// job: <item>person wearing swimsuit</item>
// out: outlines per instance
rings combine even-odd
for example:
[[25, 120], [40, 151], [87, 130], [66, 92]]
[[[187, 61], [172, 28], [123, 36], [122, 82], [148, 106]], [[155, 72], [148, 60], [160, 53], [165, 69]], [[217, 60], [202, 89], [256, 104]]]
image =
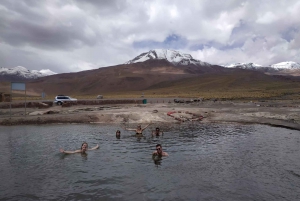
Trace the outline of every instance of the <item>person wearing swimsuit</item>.
[[161, 135], [163, 135], [163, 131], [159, 130], [161, 129], [157, 127], [156, 129], [152, 131], [152, 136], [156, 136], [157, 137]]
[[143, 128], [142, 129], [141, 125], [138, 125], [136, 129], [130, 128], [125, 128], [125, 130], [131, 131], [135, 131], [136, 133], [136, 135], [141, 136], [143, 131], [151, 124], [149, 124]]
[[99, 145], [98, 144], [94, 147], [90, 149], [88, 149], [88, 144], [85, 142], [83, 142], [80, 150], [70, 151], [66, 151], [62, 149], [60, 149], [60, 152], [63, 153], [67, 154], [80, 153], [85, 154], [86, 152], [86, 151], [90, 150], [94, 150], [99, 148]]
[[117, 130], [116, 133], [116, 138], [119, 139], [120, 139], [121, 132], [119, 131], [121, 130]]
[[163, 156], [168, 156], [168, 153], [164, 152], [162, 149], [162, 148], [161, 144], [157, 144], [156, 147], [156, 151], [155, 151], [151, 154], [154, 156], [162, 157]]

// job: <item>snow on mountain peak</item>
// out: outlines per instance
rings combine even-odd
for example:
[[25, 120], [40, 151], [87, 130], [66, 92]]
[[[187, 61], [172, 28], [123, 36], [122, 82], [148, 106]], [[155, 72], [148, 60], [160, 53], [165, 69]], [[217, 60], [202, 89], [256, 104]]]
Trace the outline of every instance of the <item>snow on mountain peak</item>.
[[17, 76], [21, 78], [30, 79], [35, 79], [37, 78], [46, 76], [56, 74], [56, 73], [48, 69], [44, 69], [39, 71], [37, 70], [29, 70], [26, 68], [22, 66], [18, 66], [16, 67], [8, 68], [0, 67], [0, 75], [12, 75]]
[[235, 63], [233, 64], [229, 64], [223, 65], [224, 67], [231, 68], [237, 68], [250, 69], [254, 69], [262, 67], [261, 65], [253, 63]]
[[206, 65], [210, 65], [209, 63], [203, 62], [199, 60], [193, 59], [193, 57], [189, 54], [182, 53], [178, 51], [166, 49], [155, 49], [153, 50], [148, 51], [150, 52], [143, 53], [136, 57], [134, 59], [127, 62], [124, 64], [130, 64], [134, 63], [143, 62], [147, 60], [162, 60], [164, 59], [175, 65], [191, 65], [189, 64], [198, 65], [202, 65], [200, 66]]
[[41, 73], [46, 76], [51, 75], [58, 74], [54, 72], [49, 69], [43, 69], [39, 71]]
[[[275, 64], [268, 66], [276, 70], [295, 70], [299, 69], [300, 71], [300, 64], [292, 61], [285, 61], [287, 62], [282, 62]], [[258, 69], [262, 67], [261, 65], [253, 63], [235, 63], [233, 64], [229, 64], [223, 65], [224, 67], [231, 68], [235, 68], [252, 69]]]
[[271, 67], [272, 67], [279, 70], [280, 69], [291, 69], [293, 70], [300, 69], [300, 64], [292, 61], [285, 61], [287, 62], [282, 62], [275, 64], [271, 65]]

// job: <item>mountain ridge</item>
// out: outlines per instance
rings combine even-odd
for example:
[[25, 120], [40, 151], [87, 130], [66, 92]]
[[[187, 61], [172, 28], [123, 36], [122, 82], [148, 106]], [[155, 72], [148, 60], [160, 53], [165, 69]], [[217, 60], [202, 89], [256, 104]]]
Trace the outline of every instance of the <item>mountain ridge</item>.
[[37, 70], [29, 70], [26, 68], [22, 66], [17, 66], [15, 67], [8, 68], [2, 67], [0, 67], [0, 77], [2, 81], [6, 81], [23, 80], [37, 79], [38, 78], [56, 74], [58, 74], [48, 69], [43, 69], [39, 71]]
[[[163, 96], [193, 96], [228, 97], [261, 96], [268, 96], [286, 92], [286, 90], [291, 90], [295, 91], [299, 89], [298, 78], [294, 78], [278, 76], [270, 76], [265, 73], [246, 69], [230, 68], [225, 68], [217, 65], [197, 66], [192, 64], [186, 65], [179, 64], [175, 65], [164, 59], [149, 59], [143, 62], [139, 62], [128, 64], [123, 64], [95, 69], [71, 73], [65, 73], [42, 77], [37, 79], [32, 79], [26, 82], [27, 93], [40, 95], [43, 91], [49, 96], [53, 97], [59, 94], [64, 94], [74, 96], [93, 96], [101, 94], [107, 97], [111, 95], [118, 97], [128, 94], [135, 94], [140, 96], [142, 93]], [[5, 92], [9, 91], [9, 83], [1, 88], [0, 82], [0, 91]]]
[[284, 61], [286, 62], [282, 62], [275, 64], [274, 64], [270, 66], [276, 69], [287, 69], [296, 70], [300, 70], [300, 63], [295, 62], [291, 61]]
[[187, 65], [204, 66], [208, 66], [212, 64], [195, 59], [189, 54], [183, 53], [179, 51], [166, 49], [154, 49], [147, 52], [142, 53], [133, 59], [128, 61], [124, 64], [129, 64], [147, 61], [148, 60], [166, 60], [176, 66], [181, 65]]
[[228, 68], [236, 68], [251, 69], [268, 68], [272, 68], [276, 70], [300, 70], [300, 63], [295, 62], [291, 61], [285, 61], [283, 62], [282, 62], [274, 64], [268, 66], [264, 66], [254, 63], [237, 63], [222, 65], [221, 66]]
[[[288, 76], [289, 75], [299, 76], [300, 72], [300, 64], [296, 62], [291, 61], [287, 61], [274, 64], [268, 66], [264, 66], [254, 63], [237, 63], [222, 65], [218, 65], [221, 67], [219, 68], [215, 65], [195, 59], [189, 54], [180, 52], [181, 51], [166, 49], [154, 49], [147, 52], [142, 53], [133, 59], [126, 62], [125, 65], [137, 63], [143, 63], [147, 61], [156, 61], [160, 62], [165, 61], [176, 67], [186, 66], [190, 68], [184, 68], [184, 71], [189, 71], [189, 73], [204, 73], [218, 71], [222, 71], [220, 68], [237, 68], [260, 71], [265, 73], [274, 74], [278, 75], [279, 74]], [[48, 69], [39, 70], [29, 70], [22, 66], [15, 67], [9, 68], [0, 67], [0, 77], [1, 81], [5, 81], [28, 80], [35, 79], [51, 75], [58, 74]], [[156, 65], [154, 62], [150, 65]], [[147, 66], [148, 64], [144, 64]]]

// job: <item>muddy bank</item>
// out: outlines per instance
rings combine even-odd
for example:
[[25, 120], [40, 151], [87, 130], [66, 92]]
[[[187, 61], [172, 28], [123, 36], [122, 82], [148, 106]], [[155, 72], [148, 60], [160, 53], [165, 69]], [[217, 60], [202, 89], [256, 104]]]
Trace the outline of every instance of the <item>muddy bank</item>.
[[[24, 109], [18, 108], [12, 110], [11, 115], [9, 109], [1, 109], [0, 114], [0, 125], [42, 124], [53, 123], [116, 123], [120, 124], [157, 123], [184, 123], [194, 121], [201, 123], [212, 122], [216, 122], [220, 123], [225, 122], [264, 124], [283, 127], [300, 130], [300, 111], [299, 102], [291, 101], [237, 102], [226, 101], [211, 102], [207, 102], [195, 103], [191, 104], [181, 103], [132, 104], [109, 104], [104, 106], [92, 105], [75, 105], [68, 107], [55, 106], [47, 108], [27, 108], [26, 115]], [[172, 115], [168, 115], [171, 111]]]

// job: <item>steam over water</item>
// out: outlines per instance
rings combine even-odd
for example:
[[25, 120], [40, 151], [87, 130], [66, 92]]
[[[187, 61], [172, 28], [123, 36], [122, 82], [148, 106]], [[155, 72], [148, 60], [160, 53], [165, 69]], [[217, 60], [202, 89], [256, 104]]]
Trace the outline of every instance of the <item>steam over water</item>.
[[[188, 124], [160, 125], [161, 129], [165, 131], [163, 137], [151, 138], [150, 133], [157, 125], [152, 125], [146, 129], [144, 133], [145, 137], [137, 138], [131, 135], [135, 132], [125, 131], [118, 125], [57, 125], [0, 127], [0, 145], [1, 149], [0, 162], [0, 200], [231, 200], [300, 200], [300, 131], [258, 125], [220, 124], [198, 124]], [[79, 149], [83, 141], [88, 142], [90, 148], [99, 143], [100, 149], [88, 152], [87, 155], [75, 154], [65, 155], [59, 152], [60, 147], [66, 150]], [[155, 149], [157, 143], [162, 144], [163, 148], [170, 155], [160, 160], [153, 160], [151, 154]], [[117, 129], [121, 129], [121, 139], [115, 139], [115, 133]]]

